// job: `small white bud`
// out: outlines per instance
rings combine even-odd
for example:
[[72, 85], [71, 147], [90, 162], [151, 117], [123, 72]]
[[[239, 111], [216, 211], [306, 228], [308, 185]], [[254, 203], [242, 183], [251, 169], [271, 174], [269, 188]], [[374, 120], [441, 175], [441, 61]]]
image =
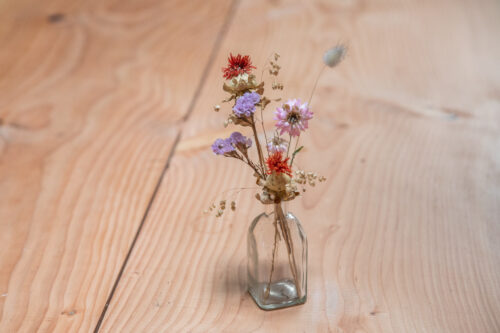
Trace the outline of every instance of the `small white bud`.
[[330, 67], [334, 67], [340, 63], [343, 59], [346, 53], [346, 48], [344, 45], [340, 44], [326, 51], [323, 57], [324, 64]]

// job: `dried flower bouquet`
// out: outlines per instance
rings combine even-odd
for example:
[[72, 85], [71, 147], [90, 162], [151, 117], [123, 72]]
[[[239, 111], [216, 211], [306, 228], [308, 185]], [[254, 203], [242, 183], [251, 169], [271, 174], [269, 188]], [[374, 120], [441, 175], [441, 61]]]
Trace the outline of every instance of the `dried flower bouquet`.
[[[294, 242], [294, 238], [305, 241], [305, 236], [298, 238], [294, 235], [302, 232], [300, 224], [292, 214], [284, 211], [282, 203], [293, 200], [304, 191], [306, 185], [315, 186], [316, 182], [324, 182], [326, 178], [315, 173], [298, 170], [293, 171], [295, 157], [304, 148], [298, 144], [301, 134], [308, 129], [309, 121], [314, 117], [309, 105], [319, 78], [317, 78], [308, 102], [303, 102], [299, 99], [292, 99], [280, 104], [281, 99], [272, 100], [264, 95], [264, 81], [259, 82], [252, 72], [256, 69], [248, 55], [243, 56], [239, 54], [235, 57], [231, 54], [228, 59], [228, 65], [222, 69], [224, 80], [223, 89], [230, 95], [222, 103], [231, 103], [232, 107], [224, 126], [233, 125], [250, 128], [253, 140], [237, 131], [233, 132], [228, 138], [215, 140], [211, 148], [215, 154], [240, 160], [251, 168], [260, 189], [255, 198], [265, 205], [272, 205], [274, 209], [272, 216], [272, 228], [265, 233], [273, 232], [269, 266], [265, 268], [267, 282], [262, 282], [262, 269], [249, 266], [249, 291], [259, 306], [264, 309], [272, 309], [306, 302], [306, 264], [297, 260], [307, 261], [307, 248], [299, 247]], [[280, 241], [283, 241], [286, 251], [291, 279], [288, 284], [277, 284], [273, 282], [273, 274], [279, 274], [278, 270], [283, 269], [276, 264]], [[280, 55], [275, 53], [264, 69], [268, 69], [272, 82], [271, 86], [273, 90], [282, 90], [284, 85], [277, 80], [281, 68], [278, 64]], [[344, 46], [339, 45], [325, 52], [323, 59], [325, 67], [335, 67], [343, 58], [346, 51]], [[264, 125], [264, 111], [273, 102], [279, 103], [274, 111], [275, 129], [274, 133], [268, 137]], [[255, 236], [249, 237], [249, 257], [249, 261], [254, 261], [253, 266], [257, 265], [257, 257], [262, 257], [263, 250], [259, 250]], [[226, 200], [221, 200], [218, 207], [213, 203], [206, 212], [215, 211], [216, 218], [222, 216], [226, 207]], [[256, 147], [257, 161], [252, 160], [249, 154], [252, 145]], [[235, 211], [236, 203], [232, 200], [230, 209]], [[258, 216], [252, 225], [251, 230], [262, 216]], [[302, 253], [302, 258], [297, 258], [296, 249]], [[214, 110], [219, 113], [221, 106], [215, 105]], [[258, 134], [258, 127], [262, 130], [263, 137]], [[295, 220], [299, 227], [292, 225]], [[286, 294], [286, 286], [291, 291]]]

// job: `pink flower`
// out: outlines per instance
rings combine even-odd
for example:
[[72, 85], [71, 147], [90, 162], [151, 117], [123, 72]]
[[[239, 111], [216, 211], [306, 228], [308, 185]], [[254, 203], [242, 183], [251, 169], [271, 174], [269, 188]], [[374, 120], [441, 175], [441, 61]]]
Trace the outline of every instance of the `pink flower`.
[[277, 120], [276, 127], [281, 130], [279, 134], [288, 133], [292, 136], [299, 136], [301, 131], [305, 131], [308, 127], [308, 120], [312, 119], [313, 113], [309, 111], [307, 103], [301, 104], [300, 100], [296, 99], [293, 99], [286, 102], [282, 107], [278, 107], [275, 112], [275, 120]]

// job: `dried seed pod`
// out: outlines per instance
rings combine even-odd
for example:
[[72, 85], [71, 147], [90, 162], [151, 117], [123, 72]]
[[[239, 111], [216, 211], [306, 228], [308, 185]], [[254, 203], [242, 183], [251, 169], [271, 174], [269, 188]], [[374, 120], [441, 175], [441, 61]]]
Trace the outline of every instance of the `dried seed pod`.
[[330, 67], [334, 67], [340, 63], [343, 59], [344, 58], [347, 51], [345, 46], [341, 44], [339, 44], [330, 49], [326, 51], [323, 57], [324, 64]]

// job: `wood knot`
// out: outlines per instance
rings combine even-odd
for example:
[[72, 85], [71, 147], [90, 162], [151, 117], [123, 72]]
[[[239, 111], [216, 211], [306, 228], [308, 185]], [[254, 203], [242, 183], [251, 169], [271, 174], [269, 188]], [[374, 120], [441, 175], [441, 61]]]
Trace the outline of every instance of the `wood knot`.
[[77, 311], [73, 309], [74, 310], [69, 311], [65, 311], [61, 312], [61, 315], [73, 316], [73, 315], [77, 314]]
[[60, 22], [64, 20], [65, 16], [63, 13], [54, 13], [49, 15], [48, 14], [47, 21], [50, 23], [56, 23]]

